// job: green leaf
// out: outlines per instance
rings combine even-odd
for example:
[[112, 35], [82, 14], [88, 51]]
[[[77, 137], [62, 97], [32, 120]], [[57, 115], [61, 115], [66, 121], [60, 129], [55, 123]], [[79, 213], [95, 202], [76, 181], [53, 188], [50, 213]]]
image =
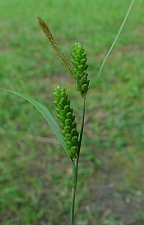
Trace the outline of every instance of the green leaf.
[[42, 115], [46, 120], [54, 133], [61, 144], [63, 148], [67, 154], [68, 155], [64, 139], [63, 140], [63, 136], [57, 123], [48, 109], [48, 108], [37, 101], [36, 101], [30, 97], [14, 91], [0, 89], [0, 91], [3, 91], [14, 94], [18, 96], [23, 98], [32, 104]]
[[135, 0], [132, 0], [129, 6], [125, 16], [119, 29], [117, 34], [116, 35], [114, 40], [104, 59], [102, 62], [102, 63], [98, 72], [97, 78], [96, 80], [99, 78], [104, 67], [106, 62], [107, 62], [107, 60], [112, 51], [115, 46], [115, 44], [116, 44], [119, 37], [124, 27], [131, 12], [133, 6], [135, 2]]

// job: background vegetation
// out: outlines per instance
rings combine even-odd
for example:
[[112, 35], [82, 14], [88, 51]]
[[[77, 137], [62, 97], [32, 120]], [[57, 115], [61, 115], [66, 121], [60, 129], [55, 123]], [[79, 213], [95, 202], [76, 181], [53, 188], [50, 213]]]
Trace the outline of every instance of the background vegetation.
[[[144, 225], [144, 178], [143, 174], [144, 168], [144, 109], [143, 105], [144, 93], [144, 42], [144, 33], [143, 0], [137, 0], [120, 38], [105, 67], [100, 78], [96, 80], [98, 69], [117, 32], [131, 0], [122, 1], [118, 0], [91, 0], [87, 1], [83, 0], [45, 0], [37, 1], [27, 0], [23, 1], [13, 0], [0, 0], [0, 88], [15, 90], [31, 96], [53, 108], [52, 88], [59, 83], [67, 87], [72, 98], [78, 118], [81, 105], [81, 99], [74, 90], [73, 80], [68, 76], [63, 68], [57, 61], [55, 56], [41, 30], [37, 22], [37, 15], [41, 16], [49, 25], [62, 48], [69, 58], [72, 46], [77, 41], [82, 42], [88, 53], [91, 86], [87, 100], [87, 110], [85, 134], [80, 165], [78, 190], [77, 195], [77, 205], [76, 225]], [[23, 100], [5, 93], [1, 93], [0, 100], [0, 225], [49, 225], [68, 224], [70, 199], [71, 173], [70, 165], [61, 148], [42, 117], [30, 104]]]

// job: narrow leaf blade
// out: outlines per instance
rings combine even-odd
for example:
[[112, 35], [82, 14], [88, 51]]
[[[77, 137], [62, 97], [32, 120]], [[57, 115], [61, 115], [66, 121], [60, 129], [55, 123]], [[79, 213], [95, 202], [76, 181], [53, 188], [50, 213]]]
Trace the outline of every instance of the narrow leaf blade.
[[105, 65], [105, 64], [107, 61], [109, 57], [109, 56], [114, 48], [121, 33], [124, 27], [131, 12], [133, 6], [135, 2], [135, 0], [132, 0], [129, 6], [125, 16], [119, 29], [115, 37], [114, 41], [113, 41], [111, 46], [110, 47], [110, 48], [107, 53], [104, 59], [105, 60], [103, 60], [97, 75], [97, 79], [96, 80], [100, 77], [102, 71]]
[[18, 96], [23, 98], [33, 105], [42, 115], [46, 120], [51, 128], [53, 132], [54, 133], [61, 144], [63, 148], [67, 154], [68, 155], [64, 139], [63, 140], [63, 136], [57, 123], [50, 112], [48, 108], [37, 101], [30, 97], [14, 91], [0, 89], [0, 91], [4, 91]]

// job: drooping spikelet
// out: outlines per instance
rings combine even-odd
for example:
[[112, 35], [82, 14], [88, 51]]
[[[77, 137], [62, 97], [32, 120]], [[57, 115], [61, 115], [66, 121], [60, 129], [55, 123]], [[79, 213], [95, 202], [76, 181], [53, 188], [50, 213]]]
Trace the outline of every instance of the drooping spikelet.
[[58, 86], [57, 86], [54, 91], [53, 93], [55, 101], [54, 101], [57, 114], [58, 117], [61, 123], [62, 131], [66, 145], [68, 153], [71, 159], [73, 159], [76, 155], [78, 151], [78, 134], [76, 126], [75, 117], [73, 114], [73, 111], [71, 107], [70, 106], [70, 102], [66, 93], [65, 89]]
[[86, 64], [87, 60], [86, 54], [82, 44], [78, 43], [75, 43], [74, 47], [73, 45], [72, 59], [72, 63], [74, 67], [73, 71], [74, 71], [76, 82], [77, 80], [77, 88], [81, 93], [82, 97], [83, 96], [87, 93], [89, 86], [88, 74], [86, 72], [88, 65]]

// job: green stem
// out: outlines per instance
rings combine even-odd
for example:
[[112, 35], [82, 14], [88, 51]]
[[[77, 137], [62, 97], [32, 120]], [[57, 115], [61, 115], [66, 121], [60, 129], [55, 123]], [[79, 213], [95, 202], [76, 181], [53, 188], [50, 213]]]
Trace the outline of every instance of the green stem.
[[77, 186], [78, 172], [79, 158], [80, 152], [82, 139], [84, 126], [85, 111], [85, 107], [86, 97], [84, 97], [83, 108], [82, 117], [81, 132], [80, 130], [79, 141], [78, 152], [77, 156], [72, 163], [73, 169], [72, 180], [73, 178], [72, 189], [72, 197], [71, 210], [70, 225], [74, 225], [74, 221], [75, 205], [76, 190]]
[[71, 212], [70, 225], [74, 225], [74, 219], [75, 205], [75, 201], [76, 191], [77, 185], [78, 171], [78, 158], [76, 158], [73, 162], [72, 164], [73, 168], [73, 172], [72, 176], [73, 180], [72, 187], [72, 199], [71, 208]]
[[84, 126], [85, 113], [86, 103], [86, 96], [84, 96], [83, 103], [83, 107], [82, 116], [82, 120], [81, 129], [79, 137], [79, 146], [78, 157], [79, 157], [81, 146], [83, 134]]

